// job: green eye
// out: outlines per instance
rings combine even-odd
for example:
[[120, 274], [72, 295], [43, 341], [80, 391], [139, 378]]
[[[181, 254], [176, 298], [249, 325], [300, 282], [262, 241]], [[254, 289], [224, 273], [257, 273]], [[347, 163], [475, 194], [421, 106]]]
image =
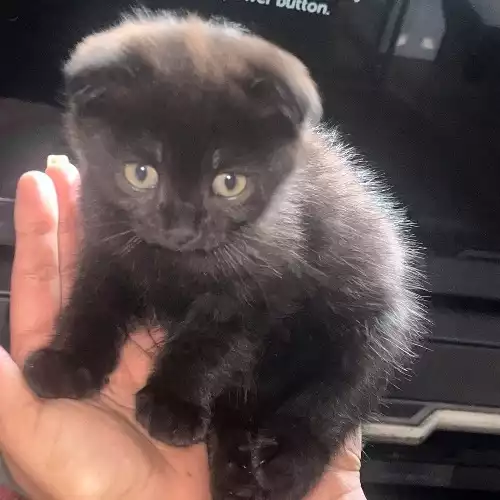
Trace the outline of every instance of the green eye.
[[243, 193], [247, 185], [247, 178], [243, 175], [228, 173], [222, 173], [217, 175], [213, 181], [212, 186], [213, 192], [217, 195], [226, 198], [234, 198]]
[[159, 177], [156, 169], [149, 165], [143, 165], [133, 162], [125, 163], [123, 172], [125, 178], [134, 189], [141, 190], [146, 190], [155, 188], [157, 186]]

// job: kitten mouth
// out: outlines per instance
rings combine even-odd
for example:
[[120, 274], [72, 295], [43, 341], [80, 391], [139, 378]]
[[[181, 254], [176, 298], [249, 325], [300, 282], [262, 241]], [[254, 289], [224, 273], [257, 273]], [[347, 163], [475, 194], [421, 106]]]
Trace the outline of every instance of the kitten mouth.
[[213, 252], [222, 245], [218, 244], [212, 243], [214, 244], [194, 245], [185, 245], [175, 250], [180, 253], [192, 254], [200, 256], [205, 256]]
[[208, 255], [225, 244], [226, 239], [224, 235], [215, 235], [210, 232], [205, 233], [201, 232], [196, 233], [179, 231], [158, 231], [150, 230], [146, 231], [142, 228], [138, 229], [137, 234], [146, 244], [177, 254], [190, 254], [200, 256]]
[[187, 242], [181, 243], [159, 236], [154, 238], [154, 240], [146, 241], [150, 244], [177, 254], [187, 254], [196, 255], [201, 257], [210, 254], [223, 244], [220, 242], [212, 242], [201, 238], [197, 238]]

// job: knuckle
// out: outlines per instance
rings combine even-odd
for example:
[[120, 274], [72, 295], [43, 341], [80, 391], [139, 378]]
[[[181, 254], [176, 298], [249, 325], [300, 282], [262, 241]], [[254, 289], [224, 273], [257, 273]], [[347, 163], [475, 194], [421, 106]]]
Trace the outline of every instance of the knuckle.
[[72, 281], [73, 281], [75, 273], [75, 266], [73, 261], [69, 262], [68, 262], [60, 267], [60, 275], [61, 279]]
[[70, 235], [76, 233], [75, 220], [71, 217], [60, 218], [58, 225], [58, 230], [59, 234]]
[[59, 278], [59, 272], [57, 266], [52, 263], [44, 262], [38, 262], [37, 264], [20, 266], [18, 268], [19, 275], [23, 278], [22, 279], [28, 282], [46, 282], [54, 280]]
[[34, 219], [30, 221], [25, 221], [21, 224], [19, 224], [16, 228], [18, 235], [25, 236], [42, 236], [50, 233], [55, 230], [55, 221], [49, 218], [45, 219], [39, 218], [41, 219]]

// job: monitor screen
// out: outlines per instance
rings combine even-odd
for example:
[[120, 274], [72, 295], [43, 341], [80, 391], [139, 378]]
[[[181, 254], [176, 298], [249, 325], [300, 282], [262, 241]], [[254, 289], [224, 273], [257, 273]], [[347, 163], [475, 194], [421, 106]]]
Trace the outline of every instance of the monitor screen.
[[[322, 92], [327, 123], [338, 128], [389, 185], [416, 224], [417, 236], [433, 255], [500, 260], [500, 197], [497, 191], [500, 179], [500, 5], [496, 0], [196, 0], [173, 1], [143, 1], [146, 7], [196, 11], [204, 15], [218, 15], [243, 24], [294, 53], [308, 65]], [[0, 96], [57, 105], [63, 101], [60, 68], [70, 49], [85, 35], [116, 22], [121, 12], [129, 8], [127, 1], [16, 1], [1, 20], [0, 47], [3, 70], [0, 80]]]

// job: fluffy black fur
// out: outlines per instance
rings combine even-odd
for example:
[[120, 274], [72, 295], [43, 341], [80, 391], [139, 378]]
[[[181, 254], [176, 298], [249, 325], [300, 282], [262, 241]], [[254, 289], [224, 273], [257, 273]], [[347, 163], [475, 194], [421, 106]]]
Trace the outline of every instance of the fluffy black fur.
[[[72, 297], [61, 316], [52, 346], [33, 354], [25, 366], [26, 379], [40, 397], [86, 398], [101, 389], [117, 363], [120, 348], [137, 325], [158, 325], [169, 333], [147, 384], [137, 395], [137, 418], [154, 437], [180, 447], [208, 440], [213, 470], [213, 491], [215, 500], [234, 498], [300, 500], [312, 488], [343, 441], [369, 414], [392, 369], [411, 351], [412, 339], [418, 328], [419, 308], [412, 290], [416, 284], [405, 218], [391, 204], [351, 150], [342, 145], [337, 133], [317, 125], [321, 112], [320, 98], [306, 69], [294, 56], [230, 24], [159, 14], [124, 20], [119, 26], [83, 40], [65, 67], [68, 96], [67, 129], [82, 172], [81, 204], [85, 236]], [[125, 181], [123, 167], [132, 161], [154, 166], [159, 175], [156, 188], [137, 192]], [[241, 197], [227, 200], [211, 191], [212, 178], [222, 171], [246, 175], [247, 187]]]

